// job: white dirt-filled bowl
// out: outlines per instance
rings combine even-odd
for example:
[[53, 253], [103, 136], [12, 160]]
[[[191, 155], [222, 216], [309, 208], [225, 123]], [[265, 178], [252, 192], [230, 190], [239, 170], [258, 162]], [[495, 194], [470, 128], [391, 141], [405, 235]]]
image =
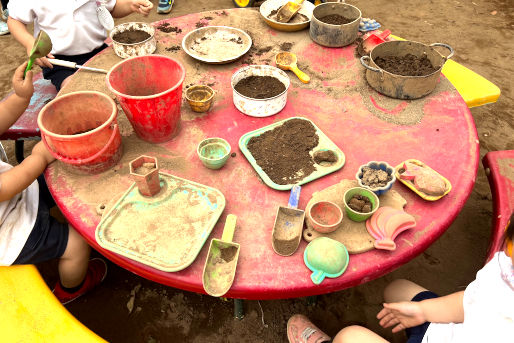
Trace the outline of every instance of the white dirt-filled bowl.
[[[128, 22], [115, 26], [111, 32], [110, 37], [113, 43], [113, 48], [115, 52], [119, 57], [124, 58], [148, 55], [153, 53], [156, 49], [155, 29], [149, 24], [142, 22]], [[117, 34], [128, 30], [134, 30], [143, 31], [149, 34], [150, 37], [140, 42], [134, 43], [125, 43], [119, 42], [112, 38]]]
[[[267, 65], [249, 65], [238, 70], [234, 73], [231, 80], [231, 84], [233, 91], [233, 102], [237, 109], [247, 115], [255, 117], [265, 117], [273, 115], [279, 112], [285, 107], [287, 100], [287, 94], [290, 84], [290, 80], [287, 74], [283, 71], [275, 67]], [[242, 95], [234, 89], [238, 82], [250, 76], [270, 76], [277, 79], [284, 84], [285, 89], [282, 93], [270, 98], [260, 99], [252, 98]]]

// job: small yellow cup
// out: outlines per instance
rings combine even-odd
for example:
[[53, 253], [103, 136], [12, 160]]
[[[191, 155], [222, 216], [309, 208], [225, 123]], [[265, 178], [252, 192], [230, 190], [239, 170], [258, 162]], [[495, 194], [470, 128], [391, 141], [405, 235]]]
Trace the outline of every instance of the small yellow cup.
[[212, 104], [214, 97], [214, 91], [211, 87], [203, 85], [195, 85], [188, 88], [186, 92], [186, 98], [191, 108], [195, 112], [205, 112], [209, 110]]

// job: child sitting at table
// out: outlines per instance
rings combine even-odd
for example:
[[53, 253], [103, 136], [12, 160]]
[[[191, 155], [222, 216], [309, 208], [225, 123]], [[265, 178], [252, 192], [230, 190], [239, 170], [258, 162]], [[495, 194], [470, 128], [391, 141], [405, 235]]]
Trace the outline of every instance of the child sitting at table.
[[[503, 242], [503, 250], [496, 253], [492, 259], [477, 273], [477, 277], [465, 290], [441, 297], [408, 280], [395, 280], [384, 289], [385, 306], [377, 315], [380, 325], [385, 328], [393, 327], [392, 333], [406, 330], [408, 343], [451, 342], [505, 342], [512, 341], [514, 336], [514, 256], [512, 249], [514, 238], [514, 212], [505, 231]], [[293, 315], [287, 323], [287, 335], [290, 343], [311, 343], [332, 342], [336, 343], [355, 342], [388, 342], [375, 333], [361, 326], [350, 326], [343, 329], [332, 340], [303, 315]]]
[[[107, 46], [104, 41], [107, 37], [107, 32], [101, 24], [97, 14], [97, 1], [93, 0], [67, 1], [55, 0], [11, 0], [8, 5], [9, 11], [8, 27], [15, 39], [23, 45], [29, 55], [36, 37], [40, 30], [46, 31], [52, 42], [52, 53], [49, 57], [73, 62], [82, 65]], [[104, 0], [105, 7], [116, 18], [124, 17], [134, 12], [148, 15], [149, 11], [153, 8], [153, 4], [147, 0]], [[43, 68], [43, 77], [51, 81], [59, 91], [76, 69], [52, 65], [47, 58], [36, 59], [35, 63]], [[27, 24], [34, 22], [34, 37], [27, 31]]]
[[[58, 271], [60, 279], [53, 292], [63, 305], [76, 299], [100, 283], [106, 277], [107, 267], [103, 260], [97, 258], [89, 261], [90, 248], [81, 236], [68, 224], [60, 223], [50, 215], [50, 210], [55, 204], [42, 175], [48, 164], [54, 161], [54, 157], [48, 152], [43, 143], [39, 142], [34, 147], [31, 154], [18, 165], [14, 167], [0, 160], [0, 265], [35, 264], [59, 257]], [[4, 132], [22, 115], [29, 104], [33, 91], [32, 72], [28, 71], [24, 80], [23, 76], [27, 62], [16, 69], [12, 82], [15, 93], [0, 103], [0, 135]]]

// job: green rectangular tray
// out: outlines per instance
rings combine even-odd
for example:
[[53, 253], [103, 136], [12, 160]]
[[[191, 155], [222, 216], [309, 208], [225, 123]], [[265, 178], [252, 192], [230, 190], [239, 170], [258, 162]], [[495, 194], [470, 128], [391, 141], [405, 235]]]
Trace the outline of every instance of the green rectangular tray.
[[303, 117], [292, 117], [244, 134], [239, 141], [239, 147], [241, 151], [264, 182], [265, 184], [274, 189], [279, 190], [290, 190], [294, 184], [280, 185], [272, 181], [257, 163], [248, 149], [247, 145], [250, 139], [260, 135], [265, 132], [273, 129], [292, 119], [300, 119], [309, 121], [314, 127], [319, 138], [319, 143], [311, 152], [311, 157], [316, 151], [331, 150], [337, 155], [338, 161], [330, 165], [324, 166], [317, 164], [315, 165], [317, 170], [297, 183], [299, 186], [336, 171], [343, 167], [345, 163], [345, 155], [342, 150], [337, 147], [311, 120]]
[[225, 198], [219, 190], [168, 174], [160, 172], [161, 191], [153, 197], [146, 197], [140, 194], [136, 184], [131, 185], [127, 191], [103, 217], [96, 229], [95, 236], [98, 243], [104, 248], [157, 269], [167, 272], [173, 272], [181, 270], [193, 263], [223, 211], [225, 207]]

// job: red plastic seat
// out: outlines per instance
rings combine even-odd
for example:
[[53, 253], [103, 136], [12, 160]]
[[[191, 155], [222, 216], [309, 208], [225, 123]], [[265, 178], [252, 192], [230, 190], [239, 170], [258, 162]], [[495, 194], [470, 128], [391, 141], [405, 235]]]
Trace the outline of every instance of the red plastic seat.
[[502, 237], [508, 221], [511, 215], [514, 211], [514, 150], [508, 150], [504, 151], [493, 151], [486, 154], [482, 160], [489, 182], [493, 198], [493, 229], [487, 256], [487, 262], [491, 259], [495, 252], [499, 251], [502, 247]]

